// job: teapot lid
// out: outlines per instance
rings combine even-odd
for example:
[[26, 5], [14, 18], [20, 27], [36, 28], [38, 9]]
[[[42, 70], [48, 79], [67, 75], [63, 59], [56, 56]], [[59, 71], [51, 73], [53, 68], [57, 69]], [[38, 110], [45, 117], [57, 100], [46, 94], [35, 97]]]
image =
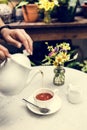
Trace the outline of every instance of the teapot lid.
[[26, 68], [30, 68], [31, 66], [31, 64], [29, 59], [26, 55], [19, 53], [15, 53], [17, 54], [12, 54], [11, 57], [11, 59], [17, 63], [18, 64]]

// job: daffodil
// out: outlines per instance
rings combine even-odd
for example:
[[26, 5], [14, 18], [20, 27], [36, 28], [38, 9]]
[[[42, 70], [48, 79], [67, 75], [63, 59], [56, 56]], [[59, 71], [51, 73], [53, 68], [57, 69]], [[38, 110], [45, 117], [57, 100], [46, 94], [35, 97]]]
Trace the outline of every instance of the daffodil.
[[44, 9], [45, 11], [49, 11], [53, 9], [56, 3], [54, 0], [40, 0], [39, 3], [39, 7], [40, 9]]

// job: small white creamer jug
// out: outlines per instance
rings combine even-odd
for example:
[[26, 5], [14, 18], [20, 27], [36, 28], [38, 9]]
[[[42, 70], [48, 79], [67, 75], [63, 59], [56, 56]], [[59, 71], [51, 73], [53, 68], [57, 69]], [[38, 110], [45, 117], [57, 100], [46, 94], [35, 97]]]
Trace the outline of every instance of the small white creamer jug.
[[69, 102], [77, 104], [75, 103], [79, 103], [82, 102], [83, 98], [83, 91], [81, 87], [77, 85], [75, 85], [69, 84], [67, 90], [67, 98]]
[[[41, 73], [41, 70], [33, 70], [33, 66], [32, 68], [31, 65], [29, 58], [25, 55], [21, 53], [18, 53], [11, 55], [11, 58], [9, 58], [8, 57], [7, 62], [1, 64], [0, 69], [0, 92], [1, 92], [8, 95], [12, 95], [17, 94], [25, 88], [28, 83], [29, 85], [29, 83], [33, 78], [33, 77], [37, 75], [35, 74]], [[32, 70], [34, 71], [31, 71]]]

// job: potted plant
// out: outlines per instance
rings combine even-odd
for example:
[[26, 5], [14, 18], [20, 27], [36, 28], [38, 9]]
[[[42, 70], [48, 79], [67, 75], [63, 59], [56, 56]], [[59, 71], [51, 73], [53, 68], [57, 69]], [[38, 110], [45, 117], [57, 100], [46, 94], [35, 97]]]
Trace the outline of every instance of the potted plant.
[[37, 21], [37, 20], [39, 16], [38, 11], [38, 0], [21, 0], [17, 6], [15, 7], [17, 8], [22, 7], [22, 11], [25, 22], [33, 22]]
[[78, 0], [58, 0], [58, 13], [57, 17], [58, 15], [58, 20], [62, 22], [69, 22], [74, 21], [74, 17], [76, 12], [76, 8], [77, 6]]
[[47, 66], [51, 65], [55, 66], [54, 69], [54, 76], [53, 81], [54, 85], [55, 85], [59, 86], [64, 84], [65, 82], [65, 67], [64, 69], [65, 63], [71, 62], [76, 60], [78, 56], [78, 52], [77, 54], [76, 50], [72, 50], [71, 45], [68, 43], [66, 42], [58, 43], [57, 42], [55, 46], [49, 45], [49, 43], [47, 42], [44, 43], [47, 45], [48, 53], [48, 55], [45, 55], [45, 58], [42, 62], [43, 65], [49, 65]]
[[43, 16], [43, 21], [47, 23], [50, 23], [51, 21], [51, 12], [52, 12], [54, 8], [57, 4], [56, 0], [39, 0], [39, 7], [40, 11], [43, 10], [44, 18]]

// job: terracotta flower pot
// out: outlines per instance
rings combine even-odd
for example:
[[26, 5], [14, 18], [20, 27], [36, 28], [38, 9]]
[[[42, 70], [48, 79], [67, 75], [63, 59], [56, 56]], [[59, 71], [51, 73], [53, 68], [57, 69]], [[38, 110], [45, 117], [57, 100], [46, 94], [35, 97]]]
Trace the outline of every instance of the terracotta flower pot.
[[30, 4], [26, 5], [22, 7], [23, 15], [25, 22], [36, 22], [37, 21], [39, 17], [39, 12], [38, 14], [39, 8], [38, 10], [38, 5], [34, 4]]

